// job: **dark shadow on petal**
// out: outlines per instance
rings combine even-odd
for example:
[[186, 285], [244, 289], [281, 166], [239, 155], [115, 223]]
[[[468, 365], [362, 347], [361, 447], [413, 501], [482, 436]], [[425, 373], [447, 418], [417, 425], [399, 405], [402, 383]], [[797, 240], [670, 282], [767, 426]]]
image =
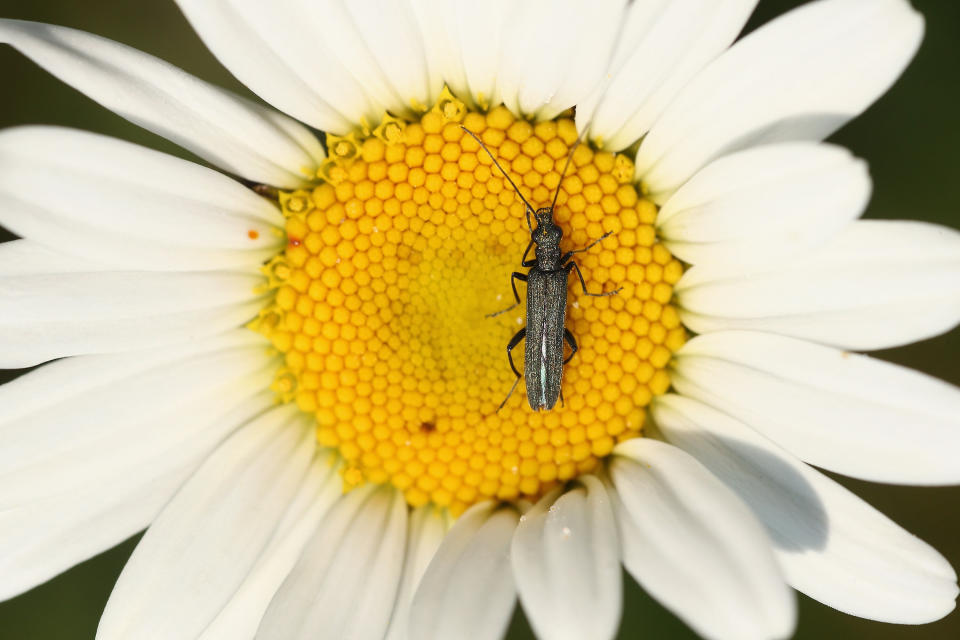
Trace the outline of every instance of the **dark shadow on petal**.
[[697, 436], [685, 434], [666, 439], [693, 456], [743, 499], [767, 529], [776, 548], [780, 550], [793, 551], [824, 549], [829, 535], [829, 520], [822, 501], [813, 486], [796, 470], [779, 457], [739, 439], [700, 432]]
[[777, 120], [773, 123], [746, 133], [738, 139], [729, 144], [723, 155], [732, 151], [746, 149], [766, 144], [795, 141], [806, 141], [824, 139], [842, 127], [851, 117], [847, 114], [823, 112], [824, 113], [805, 113]]

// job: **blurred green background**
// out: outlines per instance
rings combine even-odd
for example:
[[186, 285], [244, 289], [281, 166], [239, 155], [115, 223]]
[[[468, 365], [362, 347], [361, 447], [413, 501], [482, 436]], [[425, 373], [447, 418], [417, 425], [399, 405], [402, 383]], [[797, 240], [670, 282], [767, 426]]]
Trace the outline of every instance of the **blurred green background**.
[[[899, 83], [868, 112], [838, 133], [833, 139], [869, 162], [875, 190], [867, 217], [926, 220], [960, 228], [955, 190], [960, 173], [960, 126], [956, 123], [960, 96], [960, 4], [952, 0], [913, 0], [914, 6], [926, 16], [927, 34], [920, 52]], [[45, 21], [87, 30], [117, 40], [163, 58], [207, 80], [246, 95], [252, 95], [220, 66], [198, 40], [171, 0], [32, 0], [0, 0], [0, 17]], [[20, 597], [0, 604], [0, 639], [93, 639], [97, 621], [114, 582], [137, 540], [131, 539]], [[9, 48], [0, 46], [3, 92], [0, 101], [0, 127], [30, 123], [59, 124], [108, 134], [185, 157], [192, 157], [179, 148], [122, 120], [59, 82]], [[942, 552], [955, 566], [960, 566], [960, 488], [910, 488], [886, 486], [839, 478], [845, 485]], [[797, 638], [960, 639], [960, 614], [955, 612], [939, 622], [919, 627], [885, 625], [846, 616], [801, 596]], [[960, 330], [947, 335], [878, 354], [882, 358], [918, 369], [960, 385]], [[692, 638], [696, 637], [628, 579], [621, 638]], [[801, 3], [795, 0], [762, 0], [748, 30]], [[510, 638], [532, 638], [529, 627], [518, 612]], [[14, 376], [15, 372], [0, 372], [0, 382]], [[11, 238], [0, 229], [0, 240]]]

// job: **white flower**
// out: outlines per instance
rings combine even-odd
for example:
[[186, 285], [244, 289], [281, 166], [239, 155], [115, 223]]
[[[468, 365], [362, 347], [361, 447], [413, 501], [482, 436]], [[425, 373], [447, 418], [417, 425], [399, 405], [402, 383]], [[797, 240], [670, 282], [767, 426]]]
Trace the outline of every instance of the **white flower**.
[[[72, 29], [12, 20], [0, 20], [0, 39], [114, 112], [179, 144], [228, 174], [283, 190], [278, 204], [213, 170], [101, 136], [52, 126], [0, 131], [0, 222], [23, 238], [0, 246], [0, 366], [17, 369], [61, 358], [0, 387], [0, 597], [12, 597], [149, 526], [115, 587], [97, 638], [496, 638], [503, 634], [517, 597], [542, 638], [610, 638], [620, 622], [622, 564], [649, 593], [705, 638], [789, 637], [795, 625], [794, 588], [836, 609], [875, 620], [913, 624], [937, 620], [954, 608], [957, 575], [941, 555], [811, 466], [874, 481], [920, 485], [960, 483], [960, 391], [922, 374], [849, 352], [898, 346], [948, 331], [960, 321], [960, 233], [922, 223], [858, 221], [872, 188], [863, 163], [822, 140], [865, 109], [897, 79], [922, 39], [923, 21], [904, 0], [819, 0], [792, 11], [734, 43], [756, 0], [494, 1], [273, 2], [179, 0], [189, 21], [223, 65], [277, 111], [242, 99], [123, 45]], [[377, 313], [345, 325], [334, 297], [353, 234], [386, 236], [388, 231], [341, 226], [353, 213], [315, 227], [298, 206], [333, 213], [333, 172], [377, 160], [390, 136], [429, 117], [450, 122], [551, 122], [572, 106], [579, 132], [631, 171], [621, 207], [632, 212], [638, 183], [659, 208], [644, 269], [608, 249], [592, 273], [638, 273], [621, 299], [570, 312], [573, 323], [606, 336], [597, 316], [610, 309], [636, 345], [631, 317], [664, 330], [645, 355], [588, 349], [568, 367], [567, 413], [534, 414], [517, 424], [551, 427], [574, 415], [543, 461], [550, 469], [517, 488], [493, 476], [489, 490], [457, 483], [514, 453], [505, 445], [477, 465], [430, 479], [425, 457], [419, 478], [388, 469], [393, 443], [378, 463], [361, 462], [360, 435], [392, 420], [423, 420], [423, 442], [444, 433], [427, 409], [486, 420], [452, 381], [439, 397], [456, 407], [402, 404], [370, 423], [353, 369], [330, 365], [382, 353], [349, 351], [363, 329], [393, 351], [407, 346], [389, 331], [376, 338]], [[583, 469], [557, 458], [614, 403], [636, 386], [631, 365], [662, 360], [641, 381], [651, 419], [642, 438], [588, 437]], [[277, 309], [315, 319], [283, 296], [299, 251], [321, 260], [334, 282], [313, 297], [335, 316], [285, 337], [272, 333]], [[491, 302], [484, 277], [442, 299], [437, 331], [492, 333], [478, 317]], [[478, 385], [503, 356], [499, 333], [462, 357], [435, 356], [450, 367], [476, 362], [456, 383]], [[396, 227], [395, 248], [444, 240], [426, 227], [447, 209], [424, 199], [417, 228]], [[616, 217], [580, 203], [564, 182], [573, 237]], [[446, 259], [457, 268], [492, 253], [478, 239], [492, 226], [524, 239], [522, 217], [493, 218], [471, 238], [479, 253]], [[629, 296], [656, 283], [667, 286], [664, 301], [627, 314]], [[292, 230], [339, 233], [326, 258]], [[330, 408], [295, 394], [308, 386], [306, 370], [330, 393]], [[694, 338], [668, 337], [668, 310], [674, 302]], [[323, 349], [289, 346], [308, 335], [327, 342], [323, 367], [300, 363]], [[536, 189], [555, 169], [509, 165]], [[433, 379], [410, 376], [389, 383], [414, 395]], [[458, 139], [443, 162], [453, 166], [469, 144]], [[332, 159], [306, 125], [328, 132]], [[614, 414], [627, 434], [638, 435], [641, 423]], [[387, 267], [383, 287], [412, 277]], [[434, 315], [420, 315], [409, 330], [415, 338]], [[299, 403], [275, 406], [276, 392]]]

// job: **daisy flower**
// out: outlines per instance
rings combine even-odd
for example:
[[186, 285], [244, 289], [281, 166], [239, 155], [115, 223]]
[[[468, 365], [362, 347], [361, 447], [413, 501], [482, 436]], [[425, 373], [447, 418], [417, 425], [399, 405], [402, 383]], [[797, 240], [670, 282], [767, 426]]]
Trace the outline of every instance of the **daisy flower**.
[[[816, 468], [867, 480], [924, 486], [960, 482], [960, 392], [941, 381], [854, 352], [897, 346], [949, 331], [960, 319], [960, 233], [924, 223], [859, 221], [872, 189], [865, 165], [843, 149], [821, 142], [890, 88], [922, 40], [923, 20], [905, 0], [822, 0], [805, 4], [736, 41], [756, 0], [616, 0], [272, 2], [179, 0], [180, 9], [217, 59], [269, 106], [239, 97], [129, 47], [74, 29], [14, 20], [0, 20], [0, 39], [108, 109], [196, 154], [217, 170], [95, 134], [33, 125], [0, 131], [0, 223], [22, 238], [0, 246], [0, 367], [19, 368], [50, 362], [0, 388], [0, 596], [19, 594], [146, 527], [100, 619], [97, 638], [497, 638], [503, 635], [518, 598], [536, 633], [546, 639], [613, 637], [622, 611], [622, 570], [703, 638], [783, 638], [795, 629], [795, 590], [851, 615], [910, 625], [936, 620], [954, 608], [957, 575], [943, 557]], [[549, 411], [530, 411], [524, 385], [497, 411], [514, 380], [504, 347], [524, 324], [523, 308], [487, 318], [512, 301], [511, 276], [530, 237], [524, 209], [507, 176], [534, 207], [556, 203], [565, 252], [601, 243], [575, 256], [585, 282], [571, 278], [566, 325], [579, 349], [563, 372], [563, 402]]]

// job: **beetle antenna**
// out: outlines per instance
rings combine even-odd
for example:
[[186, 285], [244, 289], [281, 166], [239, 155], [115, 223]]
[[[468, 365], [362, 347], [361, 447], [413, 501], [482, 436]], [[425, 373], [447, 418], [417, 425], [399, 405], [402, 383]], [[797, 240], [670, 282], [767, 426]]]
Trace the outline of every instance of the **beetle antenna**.
[[555, 208], [559, 193], [560, 187], [571, 162], [572, 158], [582, 139], [582, 134], [580, 134], [569, 151], [564, 168], [557, 186], [551, 207], [551, 211]]
[[528, 227], [529, 225], [529, 212], [535, 210], [524, 197], [516, 185], [507, 173], [501, 166], [488, 148], [479, 137], [465, 126], [461, 125], [461, 128], [478, 142], [480, 146], [484, 149], [496, 166], [511, 185], [518, 196], [526, 206], [528, 211]]

